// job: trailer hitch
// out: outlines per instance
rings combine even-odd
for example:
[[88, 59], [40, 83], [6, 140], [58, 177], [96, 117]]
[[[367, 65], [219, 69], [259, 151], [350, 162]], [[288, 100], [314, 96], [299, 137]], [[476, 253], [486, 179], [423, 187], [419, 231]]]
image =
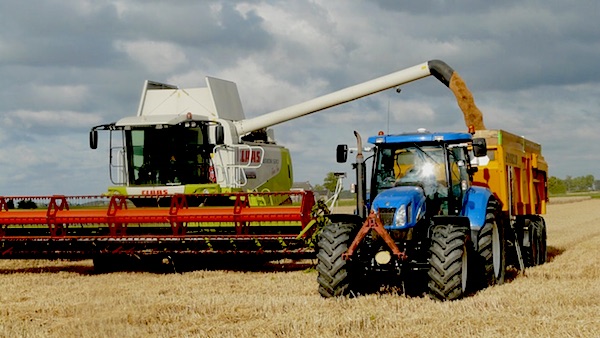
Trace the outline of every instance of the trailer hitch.
[[405, 260], [408, 258], [405, 251], [400, 251], [393, 239], [384, 227], [379, 217], [380, 216], [373, 211], [372, 210], [363, 224], [347, 251], [341, 256], [345, 260], [349, 260], [358, 246], [369, 232], [373, 230], [382, 238], [391, 250], [393, 255], [399, 260]]

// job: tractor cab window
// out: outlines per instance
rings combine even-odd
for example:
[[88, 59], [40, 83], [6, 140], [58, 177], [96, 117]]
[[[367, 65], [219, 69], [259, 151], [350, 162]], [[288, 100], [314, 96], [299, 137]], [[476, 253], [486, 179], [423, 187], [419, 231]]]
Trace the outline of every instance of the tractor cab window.
[[202, 124], [198, 127], [192, 128], [180, 126], [166, 126], [162, 128], [150, 127], [125, 130], [125, 138], [129, 183], [133, 185], [169, 185], [209, 183], [210, 152], [207, 146], [207, 135], [206, 126]]
[[462, 202], [462, 198], [466, 190], [470, 185], [470, 180], [468, 170], [468, 159], [465, 153], [465, 147], [451, 147], [448, 152], [449, 156], [450, 178], [450, 185], [452, 190], [452, 194], [457, 203], [456, 205], [460, 206]]
[[375, 187], [377, 192], [396, 186], [406, 185], [411, 186], [421, 186], [428, 197], [432, 198], [437, 194], [444, 196], [448, 196], [448, 185], [445, 178], [445, 168], [444, 149], [440, 146], [420, 146], [415, 145], [399, 148], [381, 148], [375, 166], [376, 178]]

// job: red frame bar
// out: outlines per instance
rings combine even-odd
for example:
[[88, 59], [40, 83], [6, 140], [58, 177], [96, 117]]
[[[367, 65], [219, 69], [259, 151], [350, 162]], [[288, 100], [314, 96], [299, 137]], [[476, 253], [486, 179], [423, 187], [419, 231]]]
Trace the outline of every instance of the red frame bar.
[[[51, 195], [47, 210], [19, 210], [9, 209], [5, 197], [0, 197], [0, 238], [5, 236], [4, 228], [9, 225], [40, 225], [45, 224], [49, 226], [51, 237], [60, 237], [65, 236], [67, 227], [72, 224], [108, 224], [110, 231], [110, 236], [117, 237], [125, 236], [128, 224], [166, 223], [171, 225], [174, 236], [185, 236], [187, 222], [231, 222], [235, 224], [236, 233], [239, 237], [248, 234], [248, 225], [253, 222], [300, 222], [303, 230], [311, 220], [311, 212], [314, 205], [314, 198], [311, 191], [304, 192], [268, 193], [244, 193], [226, 194], [236, 198], [233, 206], [188, 207], [186, 195], [180, 194], [171, 196], [171, 206], [167, 208], [136, 208], [128, 209], [126, 199], [130, 196], [112, 195], [107, 209], [71, 209], [68, 204], [66, 195]], [[300, 206], [287, 205], [269, 206], [250, 206], [250, 196], [261, 196], [275, 194], [300, 195], [302, 199]], [[37, 198], [49, 198], [47, 197], [33, 197]], [[27, 199], [26, 196], [19, 199]]]

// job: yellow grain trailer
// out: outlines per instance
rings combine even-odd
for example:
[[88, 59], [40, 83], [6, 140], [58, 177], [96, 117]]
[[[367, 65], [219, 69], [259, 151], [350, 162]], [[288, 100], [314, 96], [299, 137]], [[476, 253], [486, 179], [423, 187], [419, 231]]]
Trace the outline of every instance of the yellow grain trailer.
[[[502, 212], [506, 215], [503, 219], [508, 220], [516, 235], [521, 238], [516, 242], [520, 244], [523, 262], [527, 267], [539, 264], [546, 260], [546, 228], [544, 220], [540, 215], [545, 214], [548, 200], [547, 188], [548, 166], [541, 152], [541, 145], [525, 138], [503, 130], [480, 130], [475, 132], [474, 137], [485, 138], [487, 145], [487, 156], [479, 158], [479, 165], [478, 170], [474, 175], [473, 184], [488, 187], [494, 194], [502, 207]], [[520, 261], [520, 257], [514, 257]]]

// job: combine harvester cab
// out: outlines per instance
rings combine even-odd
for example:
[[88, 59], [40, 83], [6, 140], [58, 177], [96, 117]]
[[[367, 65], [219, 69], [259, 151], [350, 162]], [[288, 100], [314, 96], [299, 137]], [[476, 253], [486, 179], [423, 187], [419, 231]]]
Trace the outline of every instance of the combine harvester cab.
[[[291, 158], [288, 150], [276, 144], [271, 130], [263, 129], [239, 136], [233, 124], [245, 118], [235, 83], [214, 78], [206, 77], [207, 87], [182, 89], [175, 86], [149, 81], [145, 82], [136, 116], [124, 118], [114, 123], [93, 127], [90, 134], [90, 146], [96, 149], [98, 141], [98, 130], [110, 131], [110, 178], [114, 185], [108, 188], [108, 194], [126, 195], [137, 206], [170, 206], [170, 197], [165, 195], [182, 194], [203, 194], [203, 199], [189, 198], [188, 203], [195, 205], [227, 205], [233, 203], [217, 194], [248, 191], [257, 192], [290, 191], [293, 181]], [[263, 204], [279, 204], [290, 201], [279, 200], [279, 196], [269, 196], [269, 200], [252, 201], [252, 205]]]

